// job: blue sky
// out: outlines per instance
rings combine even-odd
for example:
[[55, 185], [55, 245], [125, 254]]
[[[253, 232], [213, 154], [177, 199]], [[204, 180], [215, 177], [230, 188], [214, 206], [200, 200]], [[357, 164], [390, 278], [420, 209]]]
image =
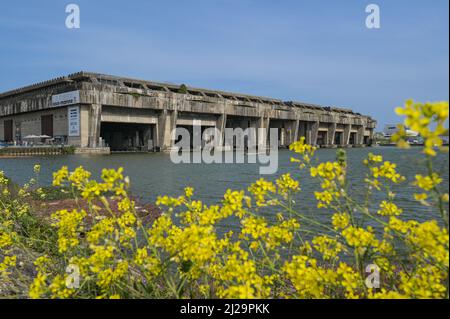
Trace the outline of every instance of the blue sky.
[[[14, 0], [0, 2], [0, 92], [81, 70], [196, 86], [336, 106], [349, 107], [358, 112], [374, 116], [379, 122], [379, 129], [385, 124], [398, 122], [392, 110], [409, 98], [420, 100], [448, 100], [449, 92], [448, 0], [398, 0], [392, 1], [332, 0], [310, 1], [220, 0], [164, 1], [49, 0], [31, 1]], [[81, 28], [69, 30], [65, 26], [65, 6], [70, 3], [77, 3], [81, 11]], [[367, 29], [365, 7], [371, 3], [379, 4], [381, 11], [381, 30]]]

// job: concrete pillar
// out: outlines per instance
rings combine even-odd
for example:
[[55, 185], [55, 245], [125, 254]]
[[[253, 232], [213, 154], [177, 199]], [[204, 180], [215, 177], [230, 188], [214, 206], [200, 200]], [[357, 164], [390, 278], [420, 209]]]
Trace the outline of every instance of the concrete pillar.
[[176, 123], [178, 115], [178, 111], [176, 110], [173, 111], [163, 110], [160, 115], [158, 119], [158, 136], [159, 134], [158, 143], [161, 151], [170, 151], [174, 145], [175, 137], [173, 133], [176, 127]]
[[347, 146], [349, 145], [350, 135], [351, 130], [352, 126], [351, 124], [346, 124], [348, 125], [344, 125], [344, 128], [343, 137], [341, 141], [341, 145], [343, 146]]
[[285, 146], [287, 143], [287, 136], [286, 129], [284, 127], [280, 127], [282, 128], [279, 128], [279, 147]]
[[216, 122], [216, 127], [220, 132], [220, 140], [218, 144], [220, 147], [224, 146], [225, 132], [226, 125], [227, 119], [227, 114], [223, 113], [225, 114], [219, 115], [219, 116]]
[[286, 133], [285, 145], [288, 146], [298, 140], [299, 122], [299, 120], [294, 120], [296, 121], [287, 121], [285, 125], [286, 129], [285, 131]]
[[357, 142], [355, 142], [359, 145], [363, 145], [364, 143], [364, 135], [366, 128], [364, 125], [358, 128], [357, 137]]
[[140, 142], [139, 131], [135, 131], [135, 139], [134, 143], [135, 147], [139, 147], [140, 146]]
[[372, 145], [373, 141], [374, 129], [370, 129], [369, 132], [369, 145]]
[[202, 125], [201, 120], [195, 119], [193, 119], [193, 122], [191, 136], [191, 141], [193, 150], [201, 150], [204, 145], [204, 142], [202, 138]]
[[144, 130], [143, 136], [144, 150], [147, 151], [153, 150], [155, 142], [153, 138], [152, 140], [152, 129], [153, 129], [151, 125], [148, 125]]
[[153, 149], [156, 150], [160, 148], [161, 147], [160, 144], [159, 124], [159, 119], [154, 126], [153, 124], [152, 130], [153, 142]]
[[161, 150], [163, 150], [164, 146], [164, 140], [167, 123], [168, 120], [169, 122], [168, 115], [169, 111], [164, 109], [158, 116], [158, 119], [156, 127], [157, 127], [157, 137], [158, 135], [157, 142], [157, 147]]
[[301, 137], [305, 137], [306, 139], [307, 126], [307, 122], [305, 122], [301, 121], [303, 122], [299, 122], [299, 128], [297, 138], [298, 141]]
[[292, 143], [298, 141], [299, 139], [299, 131], [300, 121], [298, 120], [296, 120], [295, 123], [293, 139]]
[[335, 136], [337, 124], [335, 122], [330, 124], [328, 128], [328, 139], [327, 144], [331, 146], [335, 144]]
[[[258, 145], [258, 149], [262, 150], [267, 149], [268, 136], [269, 132], [270, 124], [270, 117], [268, 116], [262, 116], [258, 119], [257, 123], [258, 133], [257, 131]], [[265, 138], [260, 138], [259, 133], [259, 129], [264, 129], [263, 131], [265, 135]]]
[[90, 108], [89, 109], [89, 122], [88, 143], [88, 147], [93, 148], [95, 148], [99, 146], [100, 133], [101, 125], [101, 121], [102, 105], [100, 104], [91, 104]]
[[306, 143], [312, 145], [317, 145], [317, 140], [319, 128], [319, 121], [315, 121], [317, 122], [308, 122], [307, 132], [306, 137]]
[[311, 122], [307, 122], [305, 125], [305, 143], [308, 144], [312, 145], [311, 127], [312, 123]]

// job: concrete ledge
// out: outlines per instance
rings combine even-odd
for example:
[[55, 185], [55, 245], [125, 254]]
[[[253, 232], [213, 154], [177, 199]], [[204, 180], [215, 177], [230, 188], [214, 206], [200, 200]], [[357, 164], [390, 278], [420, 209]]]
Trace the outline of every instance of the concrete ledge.
[[109, 147], [100, 147], [98, 148], [76, 148], [74, 152], [76, 154], [91, 154], [104, 155], [108, 155], [111, 153]]
[[219, 146], [215, 147], [215, 150], [220, 151], [231, 151], [233, 150], [231, 146], [227, 145], [223, 146]]

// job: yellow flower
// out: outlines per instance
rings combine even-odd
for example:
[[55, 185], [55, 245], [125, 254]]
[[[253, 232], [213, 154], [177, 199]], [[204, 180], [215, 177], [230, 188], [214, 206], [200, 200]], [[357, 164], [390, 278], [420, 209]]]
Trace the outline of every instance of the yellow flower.
[[174, 207], [182, 205], [182, 204], [184, 201], [184, 197], [175, 198], [167, 196], [158, 196], [156, 203], [158, 205], [162, 205], [170, 207]]
[[310, 145], [306, 144], [305, 143], [305, 138], [306, 137], [302, 136], [299, 141], [292, 143], [289, 147], [289, 149], [299, 154], [308, 154], [311, 156], [313, 155], [316, 149], [316, 148]]
[[64, 181], [66, 181], [69, 175], [68, 167], [67, 166], [63, 166], [61, 169], [54, 173], [53, 174], [53, 186], [61, 186]]
[[241, 284], [243, 285], [231, 286], [229, 287], [220, 291], [219, 293], [221, 297], [221, 298], [234, 299], [251, 299], [256, 298], [255, 290], [251, 285], [247, 284]]
[[46, 283], [47, 277], [46, 275], [39, 272], [35, 278], [34, 278], [33, 282], [30, 287], [29, 292], [29, 297], [33, 299], [37, 299], [42, 298], [45, 293], [47, 290], [47, 285]]
[[0, 171], [0, 185], [6, 185], [8, 184], [8, 180], [4, 174], [4, 171]]
[[127, 261], [119, 261], [114, 269], [113, 268], [109, 268], [102, 270], [98, 273], [97, 284], [99, 287], [105, 290], [111, 286], [111, 285], [120, 280], [128, 273], [129, 265]]
[[383, 161], [383, 157], [380, 155], [374, 155], [373, 153], [369, 153], [368, 155], [368, 159], [366, 159], [363, 161], [365, 165], [372, 165], [376, 163], [382, 162]]
[[253, 239], [258, 239], [265, 236], [268, 232], [268, 226], [264, 218], [258, 218], [252, 216], [242, 220], [241, 222], [243, 226], [242, 230], [242, 234], [247, 235], [245, 234], [251, 235]]
[[381, 166], [377, 166], [371, 167], [372, 174], [375, 179], [380, 178], [378, 177], [383, 177], [393, 182], [394, 183], [399, 183], [405, 180], [405, 177], [401, 176], [396, 170], [397, 165], [394, 163], [389, 162], [391, 161], [385, 161]]
[[403, 210], [397, 207], [397, 205], [391, 202], [386, 201], [382, 201], [380, 205], [380, 209], [377, 213], [380, 215], [385, 216], [397, 216], [402, 214]]
[[56, 219], [56, 222], [52, 224], [54, 227], [58, 228], [58, 240], [59, 250], [61, 253], [65, 252], [69, 249], [75, 247], [79, 244], [79, 234], [83, 229], [83, 220], [87, 213], [83, 210], [79, 211], [73, 210], [70, 212], [66, 210], [61, 210], [53, 214], [52, 213], [52, 218]]
[[345, 228], [349, 225], [350, 221], [350, 216], [346, 213], [337, 213], [332, 216], [332, 223], [334, 227], [336, 230]]
[[300, 191], [299, 182], [295, 180], [291, 177], [290, 173], [288, 173], [283, 175], [278, 179], [277, 178], [276, 183], [278, 187], [278, 192], [283, 196], [284, 196], [286, 199], [288, 194], [292, 192], [293, 193]]
[[449, 195], [450, 194], [446, 193], [441, 196], [441, 200], [444, 202], [449, 202]]
[[44, 255], [39, 257], [34, 261], [34, 265], [38, 268], [36, 269], [41, 272], [45, 272], [50, 264], [51, 264], [51, 260], [50, 259], [47, 255]]
[[418, 174], [415, 177], [416, 181], [414, 182], [414, 186], [415, 185], [422, 189], [426, 191], [430, 191], [442, 182], [442, 178], [436, 173], [434, 173], [430, 176], [425, 176]]
[[325, 236], [316, 236], [312, 241], [314, 248], [322, 254], [324, 260], [329, 260], [336, 259], [338, 255], [342, 250], [343, 248], [342, 244], [337, 241], [336, 239]]
[[349, 227], [343, 230], [342, 233], [343, 236], [346, 240], [349, 245], [356, 248], [366, 248], [376, 243], [376, 239], [374, 233], [369, 229], [367, 230], [360, 227], [349, 226]]
[[[425, 141], [423, 151], [427, 156], [436, 156], [435, 146], [442, 149], [443, 142], [440, 136], [446, 132], [445, 124], [448, 118], [449, 111], [448, 102], [420, 103], [409, 100], [405, 102], [405, 106], [396, 108], [396, 113], [399, 115], [403, 115], [406, 117], [404, 121], [404, 126], [400, 126], [401, 129], [393, 136], [393, 141], [396, 141], [400, 146], [405, 145], [406, 131], [404, 127], [405, 126], [414, 131], [418, 132]], [[434, 126], [434, 130], [430, 128]]]
[[5, 256], [2, 262], [0, 262], [0, 279], [3, 277], [7, 276], [11, 273], [8, 270], [9, 268], [14, 267], [16, 266], [17, 258], [17, 256]]
[[249, 192], [253, 194], [256, 200], [257, 207], [258, 206], [266, 206], [270, 204], [271, 203], [267, 201], [266, 197], [276, 192], [276, 188], [274, 184], [262, 178], [258, 180], [258, 181], [254, 183], [248, 188]]
[[315, 191], [314, 194], [318, 202], [317, 208], [328, 207], [333, 200], [337, 200], [340, 196], [340, 192], [345, 183], [345, 166], [338, 162], [327, 162], [319, 164], [317, 167], [311, 167], [310, 171], [311, 177], [318, 177], [322, 180], [321, 187], [323, 191], [321, 192]]
[[448, 279], [448, 273], [443, 272], [433, 265], [428, 265], [418, 269], [412, 276], [402, 271], [400, 274], [401, 278], [401, 283], [399, 287], [404, 294], [410, 298], [420, 298], [424, 299], [439, 298], [445, 298], [447, 289], [445, 285], [445, 280]]
[[185, 194], [186, 198], [190, 198], [192, 197], [194, 193], [194, 189], [191, 187], [186, 187], [185, 190]]
[[[251, 208], [251, 201], [250, 197], [246, 196], [245, 195], [244, 191], [233, 191], [228, 189], [224, 195], [224, 198], [222, 203], [223, 205], [220, 210], [219, 209], [222, 218], [228, 217], [234, 214], [235, 215], [240, 218], [243, 218], [247, 213], [247, 208]], [[263, 197], [263, 195], [259, 195]]]
[[66, 284], [67, 276], [57, 275], [53, 280], [49, 286], [49, 289], [51, 293], [51, 298], [56, 299], [64, 299], [71, 298], [75, 291], [75, 289], [69, 289]]
[[360, 274], [351, 267], [346, 264], [341, 262], [337, 270], [337, 273], [340, 279], [340, 284], [344, 287], [346, 292], [345, 294], [346, 298], [351, 299], [359, 299], [359, 291], [358, 291], [361, 287], [361, 278]]
[[8, 233], [4, 232], [0, 229], [0, 249], [2, 249], [11, 245], [12, 245], [13, 241], [13, 240], [12, 236]]
[[325, 289], [337, 279], [335, 272], [317, 266], [317, 262], [315, 259], [305, 256], [294, 256], [291, 262], [286, 262], [282, 269], [285, 272], [295, 288], [299, 298], [323, 298], [326, 296]]
[[420, 201], [425, 201], [428, 197], [428, 195], [424, 193], [420, 194], [414, 194], [414, 196], [415, 200]]

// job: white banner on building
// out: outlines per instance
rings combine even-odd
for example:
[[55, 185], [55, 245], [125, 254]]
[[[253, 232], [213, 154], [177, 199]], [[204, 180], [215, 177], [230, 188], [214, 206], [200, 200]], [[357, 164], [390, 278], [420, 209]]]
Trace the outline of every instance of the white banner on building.
[[56, 107], [69, 105], [76, 104], [80, 102], [80, 93], [77, 89], [77, 91], [72, 91], [59, 94], [55, 95], [52, 96], [52, 107]]
[[74, 137], [76, 136], [80, 136], [80, 110], [79, 106], [74, 106], [76, 107], [69, 107], [68, 110], [68, 136]]

